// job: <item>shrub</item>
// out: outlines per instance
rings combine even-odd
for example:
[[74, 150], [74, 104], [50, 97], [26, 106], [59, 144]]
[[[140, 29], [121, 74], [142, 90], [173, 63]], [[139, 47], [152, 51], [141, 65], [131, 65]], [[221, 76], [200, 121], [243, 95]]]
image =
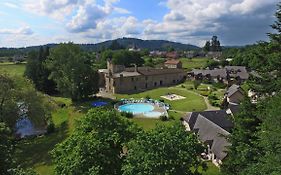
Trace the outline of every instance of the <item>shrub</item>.
[[152, 98], [148, 95], [146, 95], [145, 99], [150, 99]]
[[185, 88], [185, 85], [181, 85], [182, 88]]
[[172, 115], [170, 115], [169, 118], [171, 120], [175, 120], [175, 117]]
[[133, 118], [133, 113], [123, 111], [122, 113], [121, 111], [121, 115], [127, 118]]
[[46, 131], [47, 129], [47, 134], [53, 133], [55, 130], [55, 125], [51, 117], [50, 116], [47, 120], [47, 126]]
[[224, 83], [218, 82], [217, 83], [213, 83], [213, 86], [218, 89], [222, 89], [226, 88], [226, 85]]
[[159, 101], [164, 103], [164, 101], [165, 100], [161, 99]]
[[56, 103], [58, 107], [62, 108], [66, 107], [66, 104], [62, 102], [59, 101]]
[[203, 96], [207, 96], [206, 97], [211, 93], [208, 91], [199, 91], [199, 94]]
[[201, 82], [202, 81], [195, 80], [194, 82], [193, 80], [194, 89], [196, 89], [200, 86]]
[[161, 121], [167, 121], [168, 119], [169, 118], [165, 115], [161, 115], [160, 118]]

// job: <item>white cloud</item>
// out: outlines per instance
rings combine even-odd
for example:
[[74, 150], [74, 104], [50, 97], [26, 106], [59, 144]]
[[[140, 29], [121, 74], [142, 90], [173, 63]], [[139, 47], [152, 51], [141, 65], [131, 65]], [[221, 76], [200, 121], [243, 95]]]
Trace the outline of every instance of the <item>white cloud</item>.
[[0, 29], [0, 34], [5, 35], [32, 35], [34, 33], [30, 27], [26, 26], [24, 27], [22, 27], [18, 29]]
[[4, 2], [3, 5], [7, 6], [5, 7], [14, 8], [19, 8], [19, 6], [13, 3], [8, 2]]
[[265, 6], [266, 5], [273, 4], [277, 4], [278, 1], [276, 0], [243, 0], [242, 2], [233, 4], [230, 8], [230, 9], [232, 12], [236, 12], [244, 14], [249, 13], [258, 9]]
[[98, 21], [104, 18], [107, 14], [105, 10], [101, 7], [93, 4], [88, 4], [84, 5], [80, 5], [76, 15], [72, 17], [71, 21], [67, 24], [67, 28], [72, 32], [82, 32], [86, 31], [90, 29], [95, 29]]

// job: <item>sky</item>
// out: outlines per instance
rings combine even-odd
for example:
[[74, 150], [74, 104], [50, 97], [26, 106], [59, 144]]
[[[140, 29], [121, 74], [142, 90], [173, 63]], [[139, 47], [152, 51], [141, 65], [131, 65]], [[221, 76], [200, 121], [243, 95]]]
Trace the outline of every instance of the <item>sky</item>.
[[226, 46], [234, 46], [252, 44], [258, 41], [264, 41], [268, 40], [267, 33], [272, 31], [270, 26], [275, 20], [274, 14], [276, 10], [276, 5], [279, 0], [0, 0], [0, 47], [21, 47], [39, 45], [51, 43], [58, 43], [71, 41], [75, 43], [96, 43], [108, 40], [125, 37], [133, 37], [143, 39], [159, 39], [172, 41], [201, 46], [214, 35], [217, 35], [222, 44]]

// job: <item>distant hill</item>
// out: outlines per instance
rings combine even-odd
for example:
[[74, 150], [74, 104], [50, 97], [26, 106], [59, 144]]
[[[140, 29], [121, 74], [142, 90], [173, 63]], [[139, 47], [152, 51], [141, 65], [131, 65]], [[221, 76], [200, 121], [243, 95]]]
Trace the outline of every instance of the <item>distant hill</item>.
[[[133, 38], [120, 38], [115, 40], [125, 48], [128, 48], [134, 46], [141, 49], [156, 50], [165, 50], [169, 47], [171, 47], [175, 49], [176, 50], [194, 50], [199, 49], [201, 48], [194, 45], [178, 43], [164, 40], [144, 40]], [[34, 50], [38, 50], [40, 46], [29, 46], [31, 47], [17, 48], [0, 48], [0, 57], [11, 56], [19, 54], [26, 54], [31, 51]], [[107, 49], [111, 44], [114, 40], [109, 40], [107, 41], [95, 44], [79, 44], [82, 49], [86, 51], [99, 51], [103, 49]], [[43, 46], [49, 46], [50, 48], [54, 47], [59, 44], [48, 44]]]
[[[194, 45], [189, 44], [185, 44], [174, 42], [163, 40], [144, 40], [133, 38], [120, 38], [115, 40], [124, 47], [127, 48], [134, 46], [141, 49], [158, 50], [165, 50], [169, 47], [171, 47], [175, 49], [176, 50], [193, 50], [200, 49], [200, 48]], [[91, 47], [96, 50], [97, 49], [104, 48], [108, 48], [111, 44], [113, 41], [114, 40], [110, 40], [100, 43], [96, 44], [92, 44]]]

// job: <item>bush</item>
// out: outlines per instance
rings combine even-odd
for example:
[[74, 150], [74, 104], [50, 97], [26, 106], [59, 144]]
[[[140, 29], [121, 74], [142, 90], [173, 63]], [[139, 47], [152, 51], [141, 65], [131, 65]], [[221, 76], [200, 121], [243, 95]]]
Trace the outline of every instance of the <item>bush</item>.
[[161, 121], [167, 121], [168, 119], [169, 118], [165, 115], [161, 115], [160, 118]]
[[185, 88], [185, 85], [181, 85], [182, 88]]
[[170, 115], [169, 118], [171, 120], [175, 120], [175, 117], [172, 115]]
[[60, 102], [57, 102], [57, 106], [61, 108], [67, 107], [66, 106], [66, 104], [62, 102], [58, 101]]
[[194, 89], [196, 89], [200, 86], [201, 82], [202, 81], [195, 80], [194, 82], [193, 80]]
[[208, 99], [211, 100], [219, 100], [215, 93], [212, 93], [208, 95]]
[[158, 100], [163, 103], [164, 103], [164, 100], [162, 99]]
[[121, 115], [127, 118], [133, 118], [133, 113], [127, 112], [123, 112], [125, 111], [121, 112]]
[[203, 96], [207, 96], [206, 97], [211, 93], [208, 91], [199, 91], [199, 94]]
[[146, 95], [145, 99], [150, 99], [152, 98], [148, 95]]
[[213, 86], [218, 89], [222, 89], [226, 88], [226, 85], [224, 83], [218, 82], [217, 83], [213, 83]]
[[47, 134], [53, 133], [55, 130], [55, 125], [51, 117], [50, 116], [47, 120], [47, 126], [46, 131], [47, 129]]
[[186, 90], [194, 90], [194, 87], [190, 86], [186, 88], [188, 89]]

